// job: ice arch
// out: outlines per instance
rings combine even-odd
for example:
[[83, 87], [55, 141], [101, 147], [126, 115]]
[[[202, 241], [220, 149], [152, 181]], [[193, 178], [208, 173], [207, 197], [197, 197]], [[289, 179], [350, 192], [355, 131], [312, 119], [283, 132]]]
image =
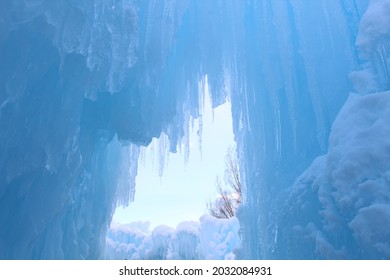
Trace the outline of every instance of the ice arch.
[[[239, 216], [243, 231], [242, 258], [388, 258], [390, 250], [386, 238], [375, 243], [371, 242], [377, 236], [388, 236], [388, 229], [367, 232], [361, 229], [372, 213], [378, 213], [378, 223], [388, 220], [388, 165], [380, 163], [380, 174], [369, 174], [356, 183], [364, 185], [368, 179], [383, 182], [376, 198], [343, 211], [342, 189], [326, 161], [312, 172], [304, 172], [319, 155], [332, 154], [333, 144], [328, 142], [332, 124], [352, 89], [348, 74], [360, 95], [389, 89], [389, 1], [371, 1], [367, 11], [368, 1], [304, 1], [220, 1], [164, 0], [160, 1], [112, 0], [57, 0], [3, 1], [0, 5], [0, 226], [0, 258], [100, 258], [105, 232], [117, 203], [127, 204], [132, 198], [137, 167], [138, 145], [146, 145], [163, 132], [169, 137], [168, 149], [174, 152], [180, 143], [185, 142], [189, 116], [198, 117], [201, 109], [198, 82], [204, 75], [208, 74], [213, 106], [219, 106], [230, 93], [234, 129], [246, 188], [245, 200]], [[385, 108], [381, 107], [380, 118], [386, 117]], [[348, 135], [335, 133], [337, 137], [349, 139]], [[358, 192], [355, 198], [357, 202], [364, 194]], [[328, 226], [334, 217], [339, 222]], [[341, 200], [333, 198], [334, 191]]]

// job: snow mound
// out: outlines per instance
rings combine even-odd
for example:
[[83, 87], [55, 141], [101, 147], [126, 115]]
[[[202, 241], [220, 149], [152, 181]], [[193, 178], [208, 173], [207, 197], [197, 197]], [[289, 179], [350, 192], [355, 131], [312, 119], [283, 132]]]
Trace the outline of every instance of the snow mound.
[[150, 235], [140, 232], [137, 228], [133, 228], [129, 225], [111, 227], [108, 233], [106, 241], [106, 259], [174, 259], [178, 260], [211, 259], [235, 259], [235, 250], [239, 247], [240, 241], [238, 234], [239, 224], [237, 218], [225, 219], [217, 219], [209, 215], [205, 215], [200, 218], [200, 222], [190, 221], [186, 221], [179, 224], [176, 229], [162, 225], [155, 228]]
[[[295, 185], [291, 201], [295, 200], [303, 216], [293, 218], [293, 227], [296, 234], [304, 234], [312, 243], [320, 258], [363, 258], [386, 259], [390, 258], [390, 142], [390, 128], [387, 123], [390, 118], [390, 91], [363, 96], [351, 94], [334, 122], [330, 136], [329, 147], [327, 154], [316, 159], [310, 168], [305, 171]], [[317, 204], [313, 198], [308, 199], [309, 193], [316, 194]]]
[[373, 0], [375, 1], [370, 1], [370, 5], [363, 16], [360, 23], [359, 32], [357, 39], [357, 45], [361, 51], [365, 54], [369, 53], [376, 49], [379, 45], [390, 39], [390, 0]]

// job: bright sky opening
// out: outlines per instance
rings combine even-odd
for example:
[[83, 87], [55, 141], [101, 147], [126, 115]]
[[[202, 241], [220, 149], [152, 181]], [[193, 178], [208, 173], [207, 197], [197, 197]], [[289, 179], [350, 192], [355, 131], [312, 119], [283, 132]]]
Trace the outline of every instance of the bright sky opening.
[[198, 120], [195, 120], [194, 128], [190, 130], [190, 153], [187, 164], [183, 155], [179, 152], [175, 154], [169, 154], [168, 162], [164, 169], [162, 178], [159, 175], [158, 154], [158, 140], [154, 140], [145, 150], [139, 162], [138, 174], [136, 178], [136, 186], [135, 201], [125, 208], [117, 207], [113, 220], [122, 224], [140, 221], [149, 221], [151, 229], [159, 225], [167, 225], [175, 227], [181, 222], [192, 220], [197, 221], [202, 215], [207, 213], [206, 202], [216, 196], [215, 187], [216, 176], [224, 173], [225, 157], [229, 147], [235, 145], [232, 128], [231, 107], [229, 101], [215, 109], [211, 108], [207, 83], [205, 87], [205, 99], [203, 111], [202, 147], [200, 152], [198, 132], [199, 126]]

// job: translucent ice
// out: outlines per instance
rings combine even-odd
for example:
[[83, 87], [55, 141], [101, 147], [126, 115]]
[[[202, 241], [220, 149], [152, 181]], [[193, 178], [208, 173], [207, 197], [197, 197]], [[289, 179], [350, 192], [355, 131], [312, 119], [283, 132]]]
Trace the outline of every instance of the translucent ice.
[[[238, 149], [241, 177], [244, 188], [243, 201], [238, 213], [242, 246], [235, 256], [246, 258], [389, 258], [388, 229], [377, 225], [388, 221], [388, 167], [385, 158], [388, 154], [386, 121], [388, 117], [386, 106], [390, 88], [389, 63], [389, 0], [252, 1], [138, 0], [56, 0], [0, 1], [0, 258], [93, 259], [104, 257], [105, 238], [115, 206], [128, 204], [134, 196], [139, 147], [163, 135], [159, 160], [163, 165], [166, 152], [176, 152], [186, 141], [190, 120], [201, 116], [205, 79], [210, 90], [212, 106], [217, 106], [231, 98], [233, 127]], [[127, 250], [135, 258], [164, 258], [168, 255], [177, 258], [192, 258], [195, 252], [193, 247], [183, 250], [189, 240], [195, 240], [185, 226], [180, 236], [167, 229], [160, 229], [148, 237], [133, 232], [131, 242], [143, 239], [143, 254]], [[200, 246], [197, 254], [205, 258], [229, 258], [235, 236], [224, 239], [201, 231], [209, 223], [207, 218], [199, 226], [199, 242], [209, 239], [216, 251]]]

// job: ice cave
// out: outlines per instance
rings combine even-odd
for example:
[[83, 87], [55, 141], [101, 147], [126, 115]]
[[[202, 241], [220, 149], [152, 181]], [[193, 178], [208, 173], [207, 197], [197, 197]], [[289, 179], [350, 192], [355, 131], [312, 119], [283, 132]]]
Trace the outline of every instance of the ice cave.
[[[390, 0], [382, 0], [54, 0], [0, 0], [0, 259], [98, 259], [127, 257], [113, 247], [116, 241], [131, 242], [144, 248], [133, 248], [137, 258], [180, 259], [390, 259]], [[140, 146], [146, 146], [154, 139], [164, 139], [162, 157], [183, 147], [187, 150], [190, 119], [201, 118], [203, 94], [198, 85], [207, 76], [212, 107], [218, 107], [229, 99], [243, 187], [243, 201], [234, 220], [219, 220], [204, 216], [198, 225], [183, 221], [174, 231], [160, 226], [147, 239], [141, 233], [109, 230], [115, 207], [132, 203], [136, 187], [135, 183]]]

